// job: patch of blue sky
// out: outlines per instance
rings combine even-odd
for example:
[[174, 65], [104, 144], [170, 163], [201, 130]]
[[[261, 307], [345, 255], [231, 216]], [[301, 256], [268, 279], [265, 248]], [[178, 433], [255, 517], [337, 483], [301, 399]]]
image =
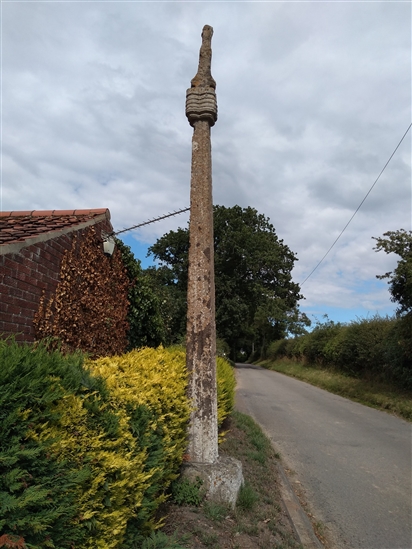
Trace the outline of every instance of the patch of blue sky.
[[156, 266], [153, 256], [147, 257], [148, 249], [151, 245], [146, 242], [142, 242], [135, 237], [132, 232], [127, 232], [118, 236], [126, 245], [130, 247], [136, 259], [140, 260], [142, 268], [146, 269], [151, 266]]
[[342, 301], [342, 305], [318, 304], [315, 306], [305, 306], [305, 301], [302, 301], [300, 305], [301, 310], [309, 317], [312, 323], [312, 329], [318, 322], [323, 323], [329, 319], [335, 322], [348, 323], [357, 320], [371, 318], [377, 315], [383, 317], [387, 316], [391, 317], [395, 315], [396, 308], [396, 304], [391, 302], [388, 284], [384, 281], [376, 279], [372, 279], [358, 283], [351, 288], [351, 296], [347, 296], [347, 302]]
[[390, 317], [394, 316], [396, 306], [389, 305], [383, 309], [367, 310], [363, 307], [348, 308], [328, 306], [308, 308], [302, 307], [300, 308], [308, 316], [312, 323], [311, 330], [319, 323], [323, 324], [329, 320], [342, 323], [350, 323], [354, 321], [371, 318], [377, 315], [381, 317], [390, 316]]

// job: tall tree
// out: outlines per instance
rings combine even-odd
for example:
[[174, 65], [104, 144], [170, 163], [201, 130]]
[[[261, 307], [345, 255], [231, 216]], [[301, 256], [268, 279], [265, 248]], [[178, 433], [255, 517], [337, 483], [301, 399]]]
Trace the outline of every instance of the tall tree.
[[[291, 274], [296, 256], [277, 236], [274, 228], [269, 219], [252, 208], [214, 206], [215, 275], [216, 295], [216, 321], [218, 337], [229, 343], [233, 359], [241, 347], [248, 353], [254, 348], [265, 346], [272, 340], [283, 337], [287, 331], [294, 331], [310, 323], [306, 316], [298, 311], [298, 301], [302, 298], [298, 284], [293, 282]], [[184, 316], [177, 323], [183, 328], [185, 320], [185, 299], [187, 288], [187, 277], [189, 238], [189, 230], [180, 228], [176, 231], [171, 231], [160, 238], [149, 250], [162, 264], [162, 268], [168, 272], [168, 286], [175, 299], [181, 303], [180, 314]]]
[[377, 279], [388, 279], [389, 289], [392, 301], [398, 304], [397, 312], [397, 316], [412, 315], [412, 231], [407, 231], [402, 229], [395, 231], [389, 231], [384, 233], [383, 237], [373, 238], [378, 242], [374, 250], [379, 251], [384, 250], [387, 254], [394, 253], [401, 257], [395, 269], [382, 275], [377, 275]]
[[123, 265], [125, 266], [127, 276], [130, 282], [128, 293], [128, 299], [129, 303], [127, 319], [129, 324], [129, 329], [127, 335], [129, 350], [145, 346], [155, 347], [162, 343], [167, 343], [167, 332], [165, 319], [162, 313], [162, 298], [161, 291], [154, 282], [152, 277], [145, 272], [142, 268], [139, 260], [135, 258], [133, 253], [130, 248], [119, 239], [116, 239], [116, 244], [121, 253]]
[[390, 367], [397, 369], [396, 375], [403, 379], [406, 387], [410, 387], [412, 383], [412, 265], [412, 232], [402, 229], [395, 231], [387, 231], [382, 237], [374, 238], [377, 243], [375, 250], [390, 253], [395, 253], [400, 258], [395, 269], [382, 275], [377, 275], [377, 279], [388, 279], [389, 289], [391, 296], [391, 301], [398, 304], [396, 312], [398, 318], [392, 334], [393, 344], [392, 349], [396, 358], [390, 360]]

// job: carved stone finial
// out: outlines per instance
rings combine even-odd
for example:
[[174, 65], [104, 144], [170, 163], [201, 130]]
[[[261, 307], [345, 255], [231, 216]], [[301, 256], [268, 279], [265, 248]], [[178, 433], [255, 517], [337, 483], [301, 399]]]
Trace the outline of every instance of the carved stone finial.
[[213, 28], [208, 25], [204, 25], [202, 33], [202, 44], [200, 50], [198, 71], [195, 77], [191, 81], [191, 88], [204, 87], [210, 87], [214, 89], [216, 88], [216, 83], [211, 74], [211, 61], [212, 55], [211, 42], [213, 34]]
[[191, 81], [191, 88], [188, 89], [186, 95], [186, 115], [192, 127], [197, 120], [207, 120], [210, 126], [214, 125], [217, 119], [217, 106], [215, 90], [216, 83], [211, 74], [211, 60], [212, 56], [211, 41], [213, 34], [213, 29], [210, 25], [205, 25], [202, 32], [202, 44], [200, 50], [198, 71], [195, 77]]

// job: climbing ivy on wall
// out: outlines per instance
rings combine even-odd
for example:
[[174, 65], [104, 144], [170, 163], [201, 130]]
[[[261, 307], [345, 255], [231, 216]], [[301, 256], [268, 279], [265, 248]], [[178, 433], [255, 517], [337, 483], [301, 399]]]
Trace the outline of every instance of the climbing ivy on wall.
[[127, 320], [128, 304], [127, 296], [129, 283], [121, 257], [117, 249], [111, 257], [105, 256], [102, 249], [101, 239], [97, 236], [95, 228], [91, 227], [78, 236], [74, 236], [72, 249], [66, 253], [62, 261], [59, 281], [55, 294], [50, 297], [42, 296], [39, 308], [34, 320], [37, 339], [49, 338], [54, 346], [59, 346], [63, 352], [79, 349], [88, 353], [93, 357], [121, 354], [126, 349], [128, 324]]

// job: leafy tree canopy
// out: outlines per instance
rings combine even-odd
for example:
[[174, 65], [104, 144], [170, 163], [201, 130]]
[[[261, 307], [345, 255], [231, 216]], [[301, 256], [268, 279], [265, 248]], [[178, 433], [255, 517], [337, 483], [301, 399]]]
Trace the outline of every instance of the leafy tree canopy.
[[[296, 259], [295, 255], [282, 240], [277, 237], [275, 230], [269, 219], [252, 208], [214, 206], [215, 276], [216, 296], [216, 315], [217, 335], [230, 345], [233, 358], [241, 347], [250, 352], [254, 347], [267, 345], [270, 341], [284, 336], [286, 331], [299, 332], [310, 323], [307, 317], [298, 310], [298, 302], [302, 297], [299, 286], [292, 281], [291, 273]], [[189, 229], [178, 229], [162, 236], [149, 250], [161, 263], [160, 269], [165, 283], [176, 302], [181, 304], [177, 308], [181, 317], [176, 323], [184, 331], [186, 311], [186, 298], [188, 273]]]
[[391, 231], [384, 233], [383, 237], [376, 238], [372, 237], [378, 242], [374, 250], [379, 251], [384, 250], [387, 254], [394, 253], [400, 256], [397, 266], [393, 271], [381, 275], [377, 275], [377, 279], [388, 279], [389, 289], [392, 301], [398, 303], [397, 316], [402, 316], [406, 314], [412, 315], [412, 231], [407, 231], [401, 229], [396, 231]]
[[127, 319], [129, 323], [129, 330], [127, 335], [128, 341], [128, 350], [145, 346], [156, 347], [161, 343], [167, 342], [165, 321], [161, 311], [162, 309], [162, 297], [161, 293], [153, 282], [153, 280], [141, 267], [140, 261], [135, 259], [134, 255], [129, 246], [125, 245], [121, 240], [116, 239], [116, 244], [122, 255], [122, 260], [125, 267], [130, 283], [128, 294], [129, 307]]

